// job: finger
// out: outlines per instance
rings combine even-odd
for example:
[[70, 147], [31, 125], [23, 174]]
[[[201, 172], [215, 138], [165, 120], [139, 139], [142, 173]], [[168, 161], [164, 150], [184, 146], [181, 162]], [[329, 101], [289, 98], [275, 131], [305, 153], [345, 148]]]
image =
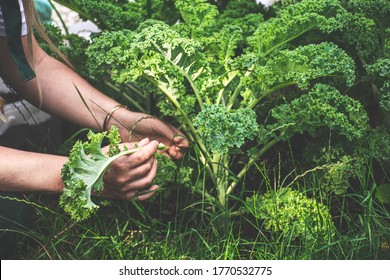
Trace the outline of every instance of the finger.
[[133, 190], [145, 189], [151, 185], [157, 173], [157, 168], [158, 164], [156, 159], [153, 159], [153, 161], [150, 170], [147, 171], [147, 173], [143, 174], [143, 171], [138, 171], [138, 174], [129, 176], [129, 180], [118, 189], [120, 189], [124, 192], [127, 192]]
[[181, 159], [183, 155], [183, 154], [180, 149], [180, 148], [174, 145], [170, 146], [167, 152], [168, 152], [169, 157], [176, 159]]
[[148, 161], [154, 158], [154, 154], [157, 150], [158, 142], [156, 141], [151, 141], [145, 145], [140, 149], [132, 154], [125, 156], [121, 157], [114, 161], [111, 167], [112, 170], [115, 170], [120, 173], [121, 171], [122, 170], [127, 172], [128, 170], [144, 164]]
[[146, 190], [147, 191], [140, 192], [136, 195], [136, 199], [140, 201], [142, 201], [146, 200], [150, 198], [155, 194], [159, 187], [156, 185], [155, 185]]
[[133, 168], [127, 168], [124, 172], [126, 173], [121, 176], [126, 179], [124, 180], [122, 185], [128, 184], [137, 180], [148, 178], [155, 173], [156, 168], [157, 164], [157, 160], [153, 157], [148, 160], [148, 161], [141, 165]]
[[150, 142], [149, 138], [145, 138], [141, 140], [138, 144], [139, 147], [142, 147], [146, 145]]
[[181, 134], [175, 134], [173, 138], [172, 139], [172, 143], [169, 148], [168, 151], [169, 156], [175, 159], [180, 159], [182, 158], [185, 151], [189, 146], [189, 142], [187, 138]]
[[173, 145], [174, 145], [181, 148], [188, 148], [189, 146], [189, 141], [186, 137], [181, 134], [175, 134], [172, 140]]

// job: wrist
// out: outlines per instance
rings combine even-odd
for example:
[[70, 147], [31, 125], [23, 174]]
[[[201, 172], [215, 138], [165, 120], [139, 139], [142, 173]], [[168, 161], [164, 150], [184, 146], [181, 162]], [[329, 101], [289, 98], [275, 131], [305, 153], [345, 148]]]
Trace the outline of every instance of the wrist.
[[114, 115], [116, 111], [123, 109], [129, 110], [128, 109], [128, 107], [124, 105], [120, 104], [119, 104], [115, 106], [109, 111], [108, 111], [104, 119], [102, 127], [103, 131], [108, 131], [111, 127], [111, 125], [115, 123], [116, 120], [116, 123], [121, 123]]
[[119, 104], [115, 106], [109, 111], [108, 111], [103, 122], [104, 130], [102, 131], [109, 131], [113, 125], [117, 127], [121, 136], [122, 141], [127, 142], [131, 140], [137, 141], [141, 139], [130, 139], [130, 136], [134, 127], [134, 123], [135, 115], [141, 114], [134, 112], [130, 111], [126, 106]]

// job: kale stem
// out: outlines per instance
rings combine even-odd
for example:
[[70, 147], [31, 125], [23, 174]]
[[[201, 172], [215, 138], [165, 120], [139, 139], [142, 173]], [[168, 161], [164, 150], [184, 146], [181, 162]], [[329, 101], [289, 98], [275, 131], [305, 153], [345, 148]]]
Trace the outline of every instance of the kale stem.
[[250, 159], [250, 160], [239, 173], [237, 176], [237, 180], [231, 183], [226, 192], [227, 195], [233, 192], [234, 189], [238, 183], [253, 165], [256, 161], [259, 158], [275, 144], [278, 142], [278, 139], [274, 139], [267, 144], [254, 156]]
[[216, 102], [217, 105], [220, 104], [223, 96], [223, 94], [230, 83], [232, 82], [239, 72], [240, 71], [236, 70], [232, 72], [228, 72], [227, 77], [228, 75], [228, 79], [223, 83], [224, 88], [219, 91], [218, 96]]
[[[104, 174], [105, 172], [111, 164], [111, 163], [117, 159], [122, 156], [127, 155], [134, 153], [140, 149], [139, 147], [123, 151], [119, 153], [114, 156], [110, 157], [109, 160], [105, 161], [105, 162], [101, 167], [96, 174]], [[95, 180], [88, 184], [89, 186], [93, 186], [100, 178], [100, 176], [96, 176]]]
[[260, 94], [260, 96], [250, 103], [248, 107], [252, 109], [264, 98], [268, 96], [270, 94], [278, 90], [286, 87], [290, 85], [296, 84], [296, 82], [291, 82], [283, 84], [282, 84], [266, 90]]
[[186, 126], [189, 133], [188, 135], [191, 141], [195, 143], [198, 147], [202, 156], [201, 160], [206, 167], [211, 178], [214, 184], [216, 182], [215, 173], [214, 173], [211, 165], [212, 161], [210, 156], [203, 142], [200, 138], [188, 115], [181, 107], [179, 103], [176, 99], [162, 84], [157, 81], [155, 81], [152, 77], [146, 76], [146, 78], [157, 86], [168, 98], [171, 102], [176, 108], [187, 123], [183, 125]]
[[[233, 107], [236, 100], [241, 91], [241, 90], [244, 85], [243, 79], [241, 79], [239, 84], [235, 90], [231, 98], [230, 99], [228, 106], [227, 107], [229, 111], [232, 107]], [[249, 76], [253, 73], [254, 65], [253, 65], [245, 72], [244, 76], [245, 78]]]

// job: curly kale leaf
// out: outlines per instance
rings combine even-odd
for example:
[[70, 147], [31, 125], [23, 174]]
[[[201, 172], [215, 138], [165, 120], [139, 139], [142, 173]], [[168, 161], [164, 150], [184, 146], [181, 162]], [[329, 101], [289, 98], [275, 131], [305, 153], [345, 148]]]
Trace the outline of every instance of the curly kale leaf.
[[[257, 65], [254, 70], [253, 77], [246, 78], [247, 87], [254, 93], [249, 96], [249, 100], [243, 101], [250, 104], [253, 102], [252, 108], [256, 103], [256, 98], [261, 98], [278, 89], [291, 85], [296, 84], [302, 89], [307, 89], [311, 81], [315, 79], [339, 76], [345, 79], [348, 86], [352, 85], [355, 79], [355, 64], [351, 57], [348, 56], [345, 51], [338, 47], [334, 44], [329, 42], [325, 42], [320, 44], [312, 44], [298, 47], [293, 50], [285, 50], [278, 52], [275, 56], [268, 60], [264, 66]], [[249, 62], [249, 64], [253, 63], [256, 65], [257, 61]]]
[[340, 17], [340, 21], [343, 25], [343, 32], [339, 35], [341, 36], [340, 41], [341, 44], [345, 44], [348, 49], [355, 49], [357, 54], [362, 60], [367, 62], [371, 61], [379, 56], [381, 52], [381, 31], [373, 19], [368, 18], [363, 15], [365, 14], [357, 13], [345, 13], [341, 19]]
[[315, 137], [319, 129], [326, 127], [351, 141], [357, 140], [365, 136], [368, 131], [368, 116], [362, 105], [357, 101], [345, 95], [340, 94], [338, 90], [328, 85], [322, 84], [316, 84], [312, 90], [287, 104], [280, 105], [272, 110], [272, 117], [277, 121], [272, 125], [268, 126], [269, 131], [281, 130], [279, 137], [284, 140], [289, 139], [293, 134], [306, 132]]
[[371, 132], [367, 137], [364, 142], [365, 146], [360, 150], [368, 161], [373, 157], [380, 161], [390, 161], [390, 129], [385, 127], [377, 127], [371, 131]]
[[375, 19], [386, 27], [390, 27], [390, 23], [388, 19], [390, 18], [390, 2], [387, 0], [351, 0], [347, 2], [347, 6], [353, 11], [356, 11], [366, 15], [367, 17]]
[[[63, 34], [61, 30], [57, 27], [50, 24], [44, 24], [45, 32], [48, 37], [52, 42], [58, 49], [73, 65], [77, 69], [79, 73], [86, 75], [91, 73], [89, 68], [87, 67], [86, 62], [88, 58], [85, 52], [86, 48], [89, 46], [89, 42], [86, 39], [75, 34]], [[45, 50], [49, 54], [57, 59], [61, 60], [62, 59], [46, 41], [42, 39], [38, 33], [37, 35], [37, 39], [41, 48]]]
[[245, 1], [232, 1], [228, 2], [226, 7], [223, 10], [217, 19], [217, 28], [215, 29], [220, 29], [227, 25], [232, 25], [240, 27], [242, 29], [242, 33], [245, 38], [252, 36], [254, 32], [264, 20], [262, 13], [264, 10], [261, 5], [251, 0]]
[[326, 243], [334, 237], [335, 233], [335, 228], [329, 210], [326, 206], [319, 202], [306, 196], [298, 191], [287, 188], [282, 188], [276, 191], [272, 190], [260, 196], [256, 195], [246, 199], [245, 205], [248, 211], [255, 217], [264, 221], [264, 225], [266, 229], [278, 234], [282, 234], [286, 237], [291, 237], [295, 240], [298, 239], [307, 245], [320, 244]]
[[286, 44], [310, 31], [317, 30], [329, 33], [342, 27], [336, 17], [345, 11], [337, 0], [309, 0], [307, 1], [303, 1], [294, 5], [288, 6], [284, 9], [274, 18], [269, 19], [259, 26], [254, 35], [248, 39], [248, 42], [251, 47], [250, 51], [260, 57], [264, 57], [268, 55], [273, 51], [286, 48]]
[[207, 105], [197, 116], [193, 125], [197, 128], [197, 131], [203, 140], [206, 146], [211, 152], [224, 154], [229, 152], [230, 149], [234, 147], [240, 148], [246, 140], [251, 140], [256, 136], [258, 129], [258, 125], [256, 121], [256, 115], [253, 110], [246, 108], [242, 108], [230, 111], [223, 105]]
[[135, 29], [141, 21], [142, 22], [147, 16], [147, 11], [145, 8], [145, 1], [108, 0], [91, 1], [87, 0], [60, 0], [55, 2], [57, 2], [70, 8], [79, 13], [84, 19], [93, 21], [101, 30], [120, 30], [125, 28], [128, 29]]
[[103, 74], [108, 71], [114, 78], [122, 75], [122, 72], [131, 66], [131, 62], [134, 58], [134, 54], [128, 51], [129, 46], [134, 34], [134, 33], [128, 30], [124, 30], [120, 31], [104, 32], [93, 38], [93, 43], [87, 48], [86, 53], [89, 57], [88, 66], [92, 71], [99, 74]]
[[[100, 133], [93, 133], [91, 130], [88, 134], [88, 140], [84, 142], [79, 141], [75, 144], [70, 152], [68, 162], [62, 167], [61, 176], [64, 185], [64, 189], [60, 199], [60, 204], [69, 215], [76, 221], [81, 221], [87, 218], [98, 209], [99, 206], [93, 202], [91, 198], [92, 192], [99, 192], [104, 189], [103, 178], [104, 174], [108, 169], [113, 161], [121, 156], [133, 153], [138, 149], [119, 151], [118, 145], [120, 137], [117, 128], [113, 127], [107, 137], [106, 132]], [[111, 141], [108, 156], [102, 150], [102, 142], [106, 138]]]
[[380, 58], [375, 63], [366, 66], [368, 73], [379, 80], [383, 80], [383, 79], [387, 80], [390, 79], [390, 58]]
[[216, 18], [219, 13], [217, 7], [207, 2], [207, 0], [176, 0], [175, 4], [181, 15], [185, 23], [185, 28], [188, 29], [191, 38], [200, 37], [211, 33], [216, 22]]
[[390, 59], [386, 58], [380, 58], [374, 63], [366, 67], [367, 71], [371, 77], [373, 81], [373, 83], [377, 85], [378, 89], [379, 105], [385, 112], [390, 113]]
[[385, 111], [389, 113], [390, 113], [390, 81], [386, 81], [383, 86], [380, 90], [380, 99], [379, 103], [381, 108]]
[[162, 154], [156, 153], [155, 156], [158, 162], [158, 170], [156, 176], [153, 181], [153, 184], [157, 184], [159, 187], [159, 189], [163, 189], [172, 185], [179, 185], [181, 186], [191, 184], [192, 180], [191, 176], [193, 170], [191, 167], [179, 166], [171, 159], [166, 156]]
[[[195, 95], [186, 95], [186, 88], [184, 82], [185, 79], [192, 85], [206, 67], [204, 56], [201, 51], [201, 43], [195, 40], [186, 37], [182, 37], [176, 30], [163, 22], [155, 21], [146, 21], [138, 28], [137, 33], [123, 36], [123, 34], [118, 34], [119, 38], [111, 37], [110, 33], [105, 36], [99, 37], [94, 43], [89, 53], [92, 63], [96, 59], [93, 55], [94, 51], [104, 49], [108, 49], [110, 45], [115, 44], [115, 40], [124, 40], [118, 42], [121, 44], [113, 51], [108, 50], [109, 58], [98, 58], [105, 63], [109, 63], [112, 68], [112, 78], [119, 83], [132, 82], [138, 82], [144, 80], [148, 81], [163, 92], [170, 97], [166, 101], [178, 104], [180, 101], [180, 106], [184, 111], [189, 112], [194, 110]], [[177, 116], [181, 114], [170, 107], [163, 101], [159, 105], [165, 114]], [[106, 60], [112, 58], [111, 62]], [[108, 43], [105, 42], [108, 37]]]
[[214, 67], [218, 69], [217, 67], [224, 66], [225, 69], [230, 69], [233, 61], [236, 55], [236, 50], [239, 44], [243, 42], [243, 38], [242, 29], [235, 25], [231, 25], [227, 24], [218, 31], [213, 34], [213, 48], [210, 50], [217, 55], [217, 59], [215, 59], [216, 65]]

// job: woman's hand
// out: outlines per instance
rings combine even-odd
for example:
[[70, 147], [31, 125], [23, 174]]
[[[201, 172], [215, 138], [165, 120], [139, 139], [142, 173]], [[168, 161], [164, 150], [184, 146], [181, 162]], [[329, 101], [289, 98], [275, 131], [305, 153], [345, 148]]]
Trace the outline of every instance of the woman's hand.
[[189, 142], [182, 132], [176, 128], [162, 121], [155, 117], [146, 114], [128, 111], [129, 110], [118, 110], [116, 121], [113, 118], [113, 121], [119, 128], [123, 140], [128, 141], [138, 141], [144, 138], [148, 138], [162, 143], [169, 148], [166, 152], [168, 156], [174, 159], [178, 159], [182, 158], [184, 150], [189, 147]]
[[[151, 185], [157, 173], [157, 161], [153, 155], [157, 151], [158, 141], [150, 141], [147, 137], [137, 144], [133, 143], [121, 144], [126, 145], [129, 149], [136, 148], [136, 144], [141, 149], [130, 155], [120, 157], [112, 163], [109, 169], [104, 175], [105, 189], [99, 194], [102, 196], [115, 199], [128, 200], [135, 197], [139, 200], [145, 200], [151, 197], [158, 188], [158, 185]], [[108, 151], [108, 146], [102, 149]]]

